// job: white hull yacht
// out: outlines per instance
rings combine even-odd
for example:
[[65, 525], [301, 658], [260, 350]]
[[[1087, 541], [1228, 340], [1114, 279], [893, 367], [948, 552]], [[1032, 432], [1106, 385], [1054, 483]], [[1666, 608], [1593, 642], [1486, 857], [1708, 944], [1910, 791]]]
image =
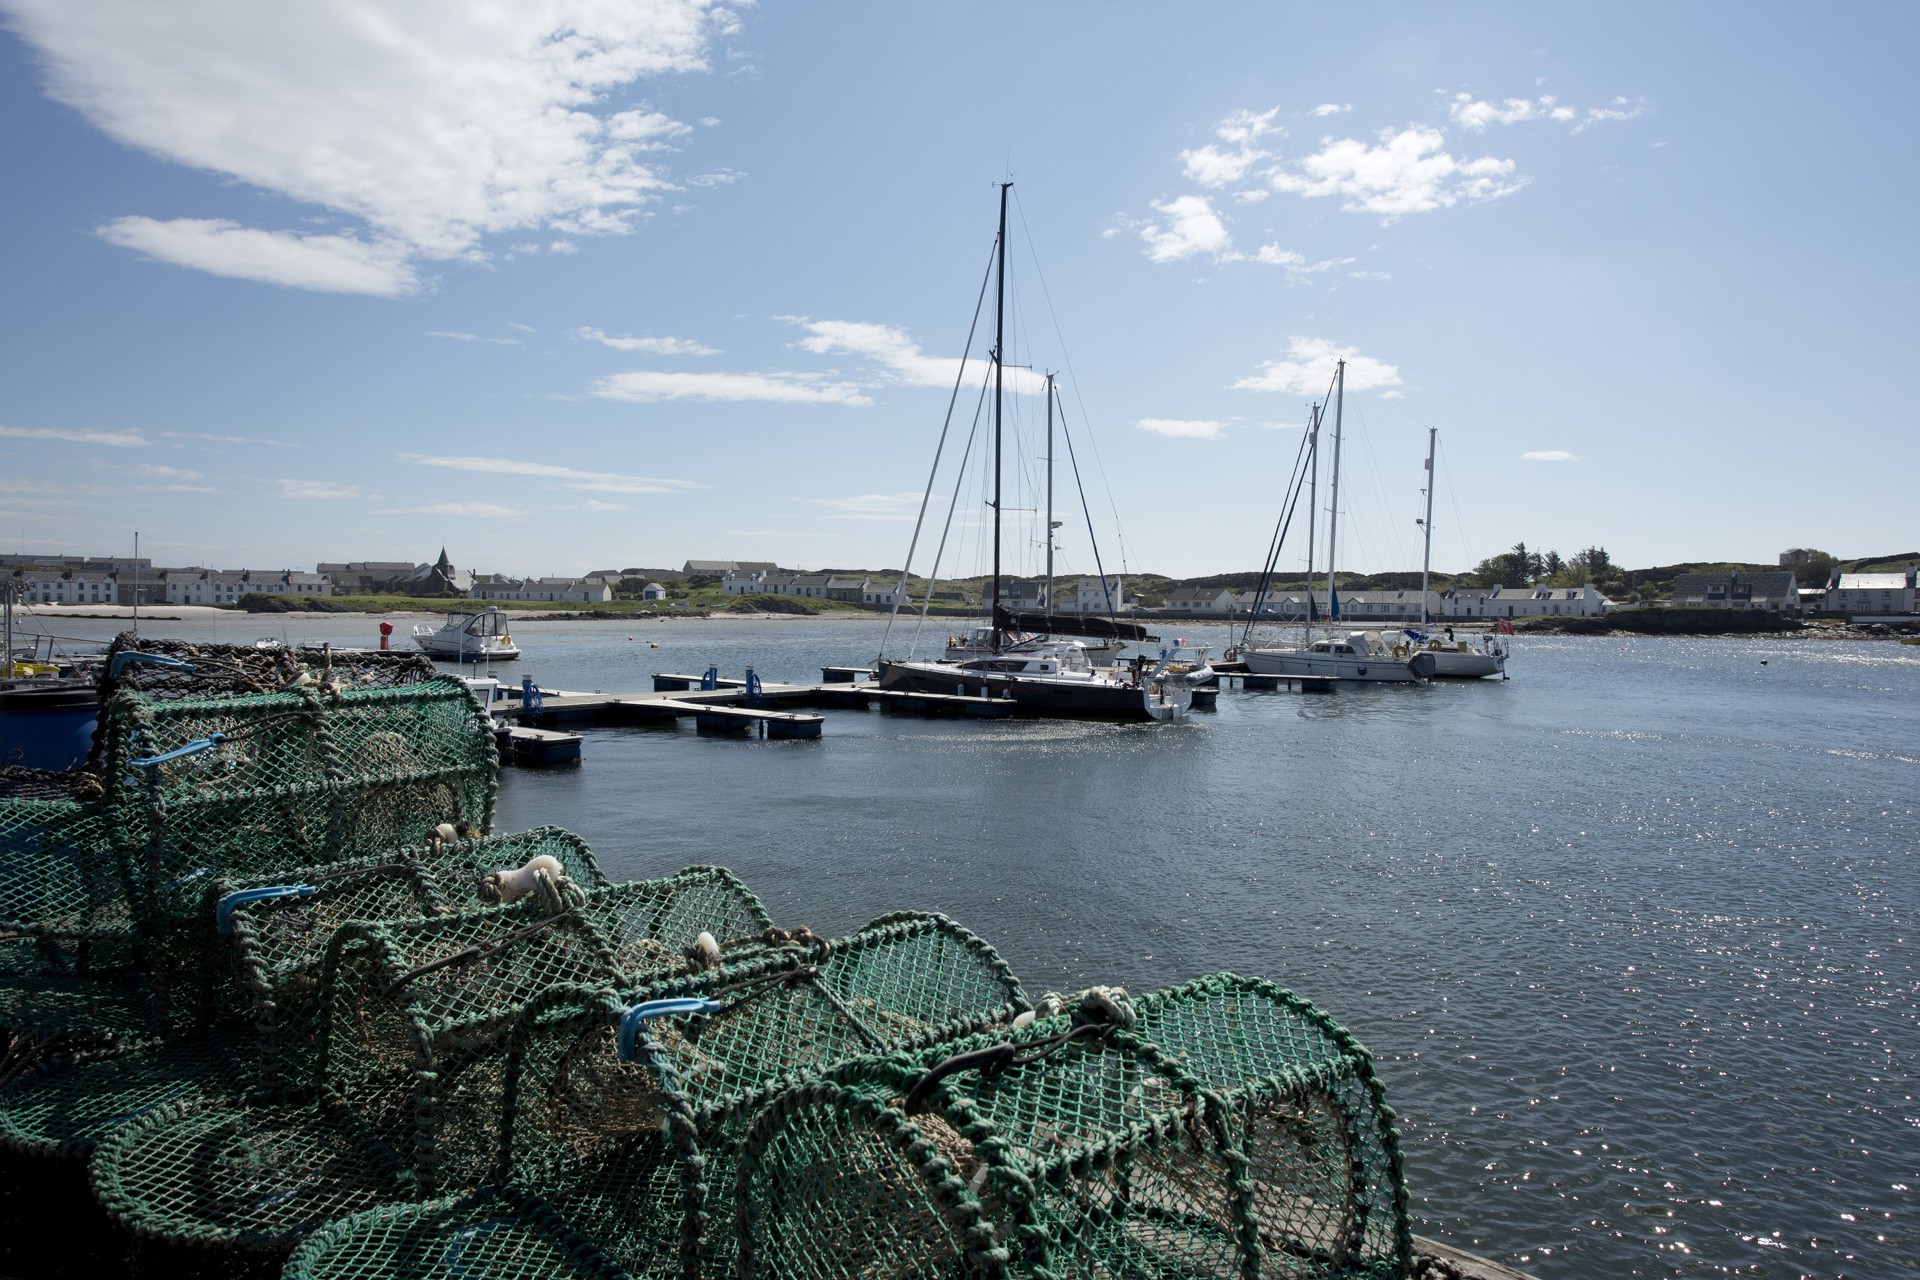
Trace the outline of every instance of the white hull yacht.
[[1243, 650], [1240, 655], [1250, 672], [1263, 675], [1306, 676], [1375, 683], [1418, 683], [1434, 676], [1436, 669], [1435, 655], [1422, 651], [1399, 656], [1377, 632], [1355, 631], [1342, 636], [1318, 639], [1298, 648], [1259, 648]]

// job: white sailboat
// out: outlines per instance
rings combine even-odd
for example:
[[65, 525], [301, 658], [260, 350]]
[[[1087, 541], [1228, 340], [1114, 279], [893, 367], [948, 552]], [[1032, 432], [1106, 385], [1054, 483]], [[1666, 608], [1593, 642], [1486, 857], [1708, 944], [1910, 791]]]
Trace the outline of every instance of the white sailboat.
[[[1068, 620], [1017, 613], [1006, 608], [1001, 553], [1007, 196], [1012, 183], [1002, 183], [995, 255], [996, 302], [993, 368], [994, 540], [991, 613], [983, 632], [974, 633], [955, 661], [877, 658], [876, 679], [881, 688], [923, 692], [1012, 698], [1025, 710], [1048, 715], [1166, 720], [1183, 718], [1191, 707], [1192, 685], [1163, 658], [1150, 672], [1141, 664], [1129, 670], [1094, 666], [1083, 642], [1058, 636]], [[1152, 640], [1142, 629], [1108, 619], [1101, 638]], [[1051, 446], [1049, 442], [1049, 488], [1047, 518], [1048, 602], [1051, 607], [1053, 529], [1051, 494]], [[1047, 378], [1049, 441], [1052, 427], [1053, 379]], [[1075, 631], [1088, 626], [1087, 621], [1074, 621]], [[949, 642], [950, 658], [957, 646]]]
[[1424, 537], [1420, 627], [1402, 632], [1410, 647], [1418, 652], [1431, 654], [1435, 660], [1434, 676], [1440, 678], [1483, 678], [1499, 674], [1504, 679], [1508, 650], [1504, 637], [1494, 633], [1482, 633], [1476, 641], [1454, 638], [1451, 627], [1446, 628], [1444, 636], [1432, 632], [1428, 609], [1437, 429], [1429, 427], [1429, 453], [1426, 460], [1425, 516], [1421, 521]]
[[[1377, 632], [1357, 630], [1313, 640], [1310, 620], [1305, 643], [1296, 647], [1243, 647], [1238, 654], [1251, 673], [1267, 675], [1310, 676], [1371, 683], [1421, 683], [1432, 676], [1437, 663], [1432, 653], [1397, 653]], [[1331, 473], [1327, 585], [1330, 620], [1338, 624], [1339, 608], [1335, 577], [1338, 519], [1340, 454], [1344, 391], [1344, 359], [1336, 364], [1334, 383], [1334, 446]], [[1316, 414], [1310, 447], [1317, 451], [1319, 420]], [[1308, 570], [1311, 581], [1311, 549]]]

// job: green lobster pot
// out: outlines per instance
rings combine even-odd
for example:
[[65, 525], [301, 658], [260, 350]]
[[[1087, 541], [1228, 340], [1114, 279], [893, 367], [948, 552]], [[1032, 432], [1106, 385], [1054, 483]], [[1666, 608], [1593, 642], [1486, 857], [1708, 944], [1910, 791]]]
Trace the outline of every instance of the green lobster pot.
[[[183, 1243], [276, 1250], [345, 1213], [473, 1186], [494, 1163], [498, 1146], [506, 1036], [519, 1012], [553, 984], [611, 990], [649, 977], [619, 968], [621, 955], [670, 954], [677, 968], [700, 930], [758, 937], [770, 927], [758, 899], [726, 871], [698, 867], [669, 878], [568, 893], [557, 903], [540, 894], [514, 904], [399, 922], [346, 924], [331, 931], [310, 997], [317, 1032], [311, 1088], [193, 1098], [150, 1109], [102, 1142], [92, 1165], [95, 1191], [111, 1215], [139, 1234]], [[276, 970], [310, 983], [315, 968], [305, 962]], [[298, 1056], [299, 1036], [287, 1036], [275, 1055], [282, 1061]], [[283, 979], [275, 1003], [297, 1004]], [[676, 932], [641, 935], [662, 925]]]
[[520, 1017], [509, 1058], [505, 1136], [499, 1164], [487, 1189], [470, 1198], [361, 1214], [318, 1233], [296, 1252], [285, 1274], [300, 1277], [400, 1277], [445, 1272], [457, 1258], [460, 1275], [489, 1280], [532, 1275], [728, 1275], [734, 1254], [730, 1196], [738, 1139], [765, 1098], [859, 1055], [909, 1050], [1007, 1022], [1028, 1006], [1012, 974], [987, 944], [942, 916], [901, 912], [833, 942], [770, 943], [757, 957], [704, 974], [675, 978], [623, 995], [555, 990]]
[[772, 1099], [741, 1144], [736, 1201], [740, 1276], [840, 1280], [941, 1276], [1402, 1277], [1410, 1264], [1411, 1239], [1392, 1123], [1364, 1051], [1309, 1006], [1271, 985], [1224, 976], [1142, 999], [1127, 1020], [1051, 1017], [1008, 1035], [980, 1036], [923, 1054], [858, 1062]]

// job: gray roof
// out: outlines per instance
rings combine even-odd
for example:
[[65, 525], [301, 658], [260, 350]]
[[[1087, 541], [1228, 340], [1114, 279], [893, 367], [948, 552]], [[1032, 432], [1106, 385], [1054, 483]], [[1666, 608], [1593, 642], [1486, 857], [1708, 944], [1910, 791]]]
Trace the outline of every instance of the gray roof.
[[[1797, 592], [1797, 581], [1793, 572], [1777, 571], [1751, 572], [1689, 573], [1676, 576], [1671, 599], [1705, 599], [1715, 594], [1724, 598], [1729, 588], [1750, 589], [1752, 595], [1770, 598], [1784, 598]], [[1718, 593], [1711, 592], [1714, 587], [1720, 588]]]

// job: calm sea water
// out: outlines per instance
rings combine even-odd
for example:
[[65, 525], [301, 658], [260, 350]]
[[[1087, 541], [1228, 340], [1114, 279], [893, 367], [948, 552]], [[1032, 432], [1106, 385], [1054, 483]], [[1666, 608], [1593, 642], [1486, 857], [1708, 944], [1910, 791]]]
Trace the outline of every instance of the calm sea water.
[[[1920, 1104], [1915, 1100], [1920, 752], [1920, 650], [1884, 643], [1784, 640], [1522, 638], [1507, 683], [1343, 690], [1334, 696], [1223, 692], [1217, 711], [1178, 725], [1116, 726], [1043, 721], [965, 723], [832, 711], [820, 742], [701, 739], [689, 727], [591, 731], [579, 769], [503, 774], [498, 819], [503, 830], [556, 822], [586, 836], [614, 876], [652, 876], [691, 862], [720, 862], [745, 877], [781, 921], [842, 933], [889, 909], [917, 907], [947, 912], [995, 942], [1033, 994], [1113, 981], [1141, 991], [1224, 969], [1268, 977], [1315, 1001], [1369, 1045], [1401, 1119], [1417, 1229], [1548, 1277], [1912, 1276], [1920, 1259]], [[551, 688], [638, 690], [662, 669], [814, 679], [821, 663], [868, 663], [878, 644], [877, 624], [782, 622], [519, 624], [524, 670]], [[283, 629], [279, 619], [147, 626], [153, 633], [240, 640]], [[296, 619], [289, 637], [366, 643], [367, 621]], [[64, 633], [108, 635], [114, 624], [67, 621]]]

